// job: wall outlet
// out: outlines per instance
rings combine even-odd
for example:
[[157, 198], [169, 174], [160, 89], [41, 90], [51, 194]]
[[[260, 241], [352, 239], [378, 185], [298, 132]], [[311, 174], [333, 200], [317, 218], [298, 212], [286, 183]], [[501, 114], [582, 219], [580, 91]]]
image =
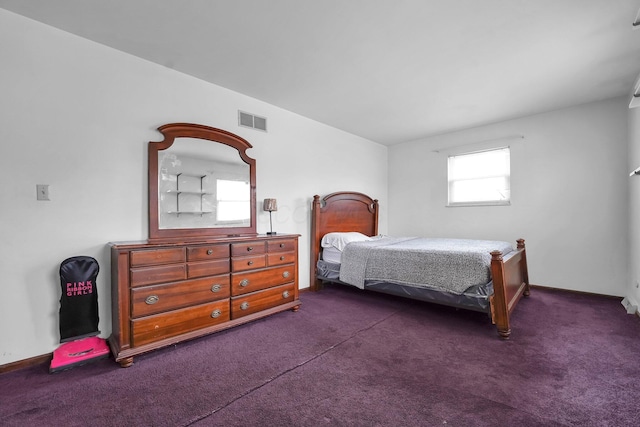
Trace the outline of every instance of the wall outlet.
[[37, 184], [36, 186], [37, 196], [37, 200], [42, 201], [48, 201], [50, 200], [49, 195], [49, 185], [43, 184]]

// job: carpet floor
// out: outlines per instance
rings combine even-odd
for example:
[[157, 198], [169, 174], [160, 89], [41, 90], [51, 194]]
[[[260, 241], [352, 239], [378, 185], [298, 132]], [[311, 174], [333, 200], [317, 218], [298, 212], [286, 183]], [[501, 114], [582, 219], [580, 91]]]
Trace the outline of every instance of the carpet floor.
[[340, 286], [328, 286], [320, 292], [302, 292], [300, 312], [288, 311], [233, 329], [136, 357], [132, 367], [124, 369], [109, 359], [50, 375], [47, 366], [36, 366], [0, 375], [0, 426], [318, 426], [631, 426], [640, 425], [638, 406], [640, 399], [640, 318], [626, 314], [619, 299], [534, 288], [530, 297], [522, 300], [513, 315], [511, 340], [502, 342], [485, 314], [403, 299]]

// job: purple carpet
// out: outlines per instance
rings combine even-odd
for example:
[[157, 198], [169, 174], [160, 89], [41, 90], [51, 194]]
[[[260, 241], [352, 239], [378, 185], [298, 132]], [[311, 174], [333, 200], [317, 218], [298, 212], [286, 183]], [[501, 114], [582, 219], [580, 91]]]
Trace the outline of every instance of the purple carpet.
[[0, 375], [0, 426], [212, 426], [216, 425], [305, 426], [328, 425], [347, 426], [639, 426], [640, 319], [626, 314], [618, 299], [534, 288], [529, 298], [521, 300], [512, 318], [512, 333], [510, 341], [498, 340], [495, 328], [484, 314], [397, 298], [350, 288], [330, 286], [317, 293], [303, 292], [301, 311], [283, 313], [224, 332], [137, 357], [132, 367], [124, 369], [110, 359], [49, 375], [47, 366], [38, 366]]

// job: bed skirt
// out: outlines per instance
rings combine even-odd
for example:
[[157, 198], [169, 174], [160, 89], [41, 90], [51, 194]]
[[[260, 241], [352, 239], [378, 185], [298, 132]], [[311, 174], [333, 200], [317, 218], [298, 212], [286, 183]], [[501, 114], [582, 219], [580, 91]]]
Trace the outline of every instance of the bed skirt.
[[[406, 297], [423, 301], [436, 303], [454, 307], [477, 311], [488, 313], [491, 311], [489, 299], [493, 293], [493, 283], [472, 286], [459, 295], [429, 288], [420, 288], [403, 284], [366, 280], [364, 289], [402, 297]], [[340, 264], [330, 263], [319, 259], [317, 266], [317, 278], [323, 281], [343, 284], [348, 286], [352, 286], [339, 280], [340, 268]]]

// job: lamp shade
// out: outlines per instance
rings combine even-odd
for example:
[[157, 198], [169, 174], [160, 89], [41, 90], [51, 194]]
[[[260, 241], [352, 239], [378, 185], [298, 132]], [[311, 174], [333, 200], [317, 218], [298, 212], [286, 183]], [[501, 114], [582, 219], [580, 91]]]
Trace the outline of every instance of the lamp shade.
[[263, 208], [264, 211], [272, 212], [273, 211], [277, 211], [277, 201], [276, 199], [268, 198], [269, 199], [264, 199]]

